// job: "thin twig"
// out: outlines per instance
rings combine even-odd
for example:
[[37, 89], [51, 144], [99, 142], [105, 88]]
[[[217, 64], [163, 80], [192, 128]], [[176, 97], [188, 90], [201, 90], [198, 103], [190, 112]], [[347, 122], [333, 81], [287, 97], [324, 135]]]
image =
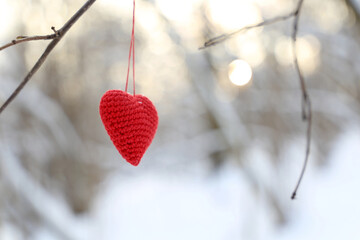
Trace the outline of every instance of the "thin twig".
[[0, 51], [1, 51], [7, 48], [17, 44], [30, 41], [41, 40], [51, 40], [57, 37], [56, 34], [49, 34], [51, 35], [35, 36], [21, 36], [15, 37], [17, 38], [13, 40], [9, 43], [5, 45], [0, 47]]
[[[21, 91], [26, 84], [32, 77], [42, 65], [50, 53], [67, 32], [73, 25], [88, 9], [96, 0], [88, 0], [72, 17], [68, 20], [62, 28], [56, 31], [54, 27], [51, 27], [55, 33], [47, 36], [54, 36], [53, 40], [49, 44], [41, 56], [27, 75], [10, 96], [0, 108], [0, 115], [4, 110], [15, 98]], [[25, 37], [24, 39], [34, 38], [32, 40], [40, 40], [40, 39], [44, 40], [43, 36], [38, 36], [36, 37]], [[15, 39], [9, 46], [4, 45], [8, 47], [20, 42], [23, 39], [19, 39], [18, 42], [14, 43]]]
[[311, 102], [309, 97], [307, 97], [306, 105], [307, 107], [307, 123], [306, 142], [306, 150], [305, 159], [303, 165], [302, 170], [299, 177], [298, 181], [294, 190], [292, 194], [291, 198], [293, 201], [296, 197], [297, 191], [299, 187], [307, 167], [308, 162], [310, 153], [311, 137], [312, 121], [312, 117]]
[[299, 0], [298, 7], [297, 5], [297, 9], [295, 12], [295, 17], [293, 25], [293, 30], [292, 34], [293, 46], [292, 51], [293, 49], [293, 59], [296, 70], [299, 78], [300, 84], [301, 89], [303, 97], [302, 106], [302, 116], [303, 120], [307, 119], [306, 111], [307, 112], [305, 108], [308, 96], [305, 81], [298, 62], [297, 49], [296, 47], [298, 30], [298, 26], [300, 14], [302, 3], [303, 5], [303, 0]]
[[284, 21], [290, 18], [295, 16], [297, 10], [286, 15], [282, 16], [275, 17], [264, 21], [253, 25], [249, 25], [239, 29], [230, 33], [221, 35], [210, 39], [211, 40], [206, 41], [203, 46], [199, 48], [199, 50], [207, 48], [218, 44], [232, 37], [237, 34], [244, 32], [251, 29], [273, 24], [277, 22]]
[[299, 178], [295, 188], [292, 194], [291, 199], [295, 199], [296, 197], [297, 191], [303, 178], [308, 163], [310, 151], [311, 139], [312, 115], [311, 101], [308, 94], [306, 85], [305, 80], [300, 68], [298, 60], [296, 44], [297, 42], [298, 27], [301, 9], [303, 4], [304, 0], [299, 0], [295, 17], [293, 25], [293, 32], [292, 36], [293, 42], [293, 50], [294, 64], [299, 78], [301, 91], [302, 91], [302, 117], [304, 121], [307, 121], [306, 144], [306, 152], [302, 170]]

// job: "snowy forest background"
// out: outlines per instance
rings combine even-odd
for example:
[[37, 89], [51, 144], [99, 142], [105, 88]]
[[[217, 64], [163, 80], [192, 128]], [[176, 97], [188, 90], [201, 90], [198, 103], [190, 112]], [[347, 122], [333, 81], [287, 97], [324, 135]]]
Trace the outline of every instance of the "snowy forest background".
[[[197, 50], [209, 38], [292, 11], [298, 2], [291, 0], [137, 0], [136, 19], [136, 58], [137, 92], [150, 98], [158, 109], [159, 127], [154, 140], [138, 167], [134, 167], [123, 160], [109, 139], [99, 118], [98, 105], [101, 97], [107, 89], [124, 89], [131, 29], [132, 0], [98, 0], [73, 27], [51, 54], [40, 70], [15, 100], [0, 116], [0, 240], [31, 239], [35, 240], [70, 239], [80, 240], [105, 239], [158, 239], [256, 240], [287, 239], [360, 239], [360, 174], [360, 27], [360, 0], [305, 0], [299, 23], [299, 60], [306, 79], [313, 107], [313, 129], [310, 162], [296, 200], [290, 199], [304, 160], [306, 123], [301, 120], [301, 93], [291, 54], [291, 40], [292, 20], [284, 21], [240, 34], [221, 44], [204, 50]], [[85, 1], [81, 0], [0, 0], [0, 45], [6, 44], [18, 35], [45, 35], [51, 33], [50, 26], [61, 27]], [[17, 45], [0, 52], [0, 104], [4, 102], [42, 53], [47, 44], [44, 40]], [[245, 86], [236, 86], [229, 80], [228, 65], [237, 58], [246, 61], [252, 68], [252, 80]]]

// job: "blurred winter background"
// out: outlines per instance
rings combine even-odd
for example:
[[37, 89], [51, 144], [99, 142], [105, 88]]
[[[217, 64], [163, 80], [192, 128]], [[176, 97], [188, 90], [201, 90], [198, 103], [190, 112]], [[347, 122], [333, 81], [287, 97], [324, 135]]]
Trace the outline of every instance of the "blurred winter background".
[[[291, 43], [292, 20], [246, 32], [212, 48], [199, 51], [199, 47], [209, 38], [292, 11], [297, 0], [137, 0], [136, 41], [137, 92], [150, 98], [157, 107], [160, 123], [155, 139], [137, 168], [124, 161], [109, 140], [99, 117], [98, 106], [102, 94], [109, 89], [124, 89], [131, 29], [132, 0], [98, 0], [75, 25], [52, 53], [44, 65], [16, 99], [0, 116], [0, 240], [36, 240], [70, 239], [74, 240], [113, 239], [135, 240], [202, 239], [212, 240], [339, 239], [360, 239], [360, 112], [360, 0], [319, 0], [305, 1], [300, 21], [299, 42], [300, 63], [305, 75], [314, 109], [312, 146], [310, 163], [296, 200], [291, 202], [290, 197], [304, 160], [306, 123], [301, 120], [301, 96], [298, 79], [292, 64]], [[0, 46], [19, 35], [39, 35], [51, 33], [50, 26], [60, 28], [86, 0], [0, 0]], [[0, 105], [4, 102], [44, 50], [48, 42], [40, 41], [21, 44], [0, 52]]]

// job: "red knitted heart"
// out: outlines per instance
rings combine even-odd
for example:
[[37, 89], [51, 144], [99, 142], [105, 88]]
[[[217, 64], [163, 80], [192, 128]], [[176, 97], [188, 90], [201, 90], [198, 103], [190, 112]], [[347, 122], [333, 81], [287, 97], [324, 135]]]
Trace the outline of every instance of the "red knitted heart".
[[101, 118], [106, 130], [115, 146], [121, 155], [132, 165], [137, 166], [145, 152], [151, 143], [157, 129], [158, 121], [158, 117], [156, 109], [150, 100], [144, 96], [140, 95], [136, 95], [134, 96], [120, 90], [108, 90], [103, 96], [101, 100], [99, 109]]

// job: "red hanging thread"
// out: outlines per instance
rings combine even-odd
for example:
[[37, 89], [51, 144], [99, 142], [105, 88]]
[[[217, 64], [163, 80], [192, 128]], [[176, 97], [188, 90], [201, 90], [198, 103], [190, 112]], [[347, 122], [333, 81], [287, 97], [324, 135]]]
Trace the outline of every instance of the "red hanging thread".
[[127, 92], [129, 76], [130, 68], [130, 63], [131, 57], [132, 55], [133, 63], [133, 94], [135, 97], [135, 31], [134, 33], [135, 25], [135, 0], [133, 0], [133, 13], [132, 26], [132, 30], [130, 47], [128, 61], [127, 77], [126, 81], [125, 92]]
[[[110, 90], [105, 93], [101, 99], [99, 109], [101, 118], [106, 130], [115, 146], [121, 155], [130, 163], [135, 166], [139, 164], [142, 157], [154, 138], [158, 124], [158, 115], [155, 107], [149, 99], [144, 96], [135, 94], [135, 34], [134, 30], [135, 26], [135, 0], [133, 0], [133, 12], [132, 31], [129, 54], [126, 84], [125, 91], [117, 90]], [[132, 56], [133, 72], [133, 95], [127, 93], [131, 59]]]

